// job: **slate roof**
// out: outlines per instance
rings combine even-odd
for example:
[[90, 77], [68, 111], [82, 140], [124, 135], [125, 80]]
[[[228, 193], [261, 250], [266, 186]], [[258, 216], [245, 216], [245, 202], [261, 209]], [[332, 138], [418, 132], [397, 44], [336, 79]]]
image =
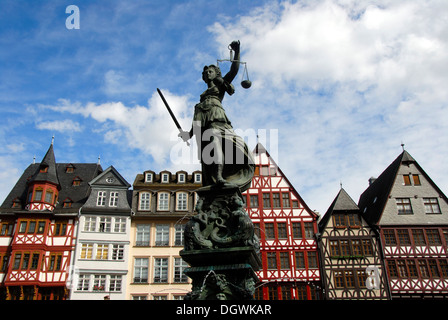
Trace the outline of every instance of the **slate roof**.
[[335, 198], [325, 214], [319, 222], [319, 230], [322, 230], [327, 225], [328, 221], [333, 213], [334, 212], [360, 211], [357, 205], [353, 200], [342, 187], [339, 192]]
[[379, 223], [387, 201], [392, 189], [400, 167], [402, 163], [405, 164], [413, 163], [417, 168], [425, 177], [428, 181], [447, 202], [448, 200], [444, 194], [426, 173], [412, 156], [405, 150], [381, 173], [381, 175], [361, 194], [358, 205], [364, 218], [370, 223], [375, 225]]
[[[57, 176], [60, 187], [58, 202], [53, 212], [54, 214], [77, 213], [79, 209], [87, 199], [90, 192], [90, 187], [88, 183], [100, 173], [103, 171], [101, 165], [94, 163], [55, 163], [55, 175], [53, 172], [51, 176]], [[0, 207], [0, 213], [27, 212], [23, 210], [25, 209], [27, 199], [28, 183], [34, 179], [35, 180], [42, 163], [36, 163], [28, 166]], [[71, 208], [63, 208], [63, 202], [68, 198], [73, 202]], [[15, 199], [20, 199], [21, 207], [17, 208], [12, 208], [12, 204]], [[82, 180], [80, 186], [73, 186], [73, 181], [77, 176]], [[72, 173], [67, 173], [66, 168], [71, 165], [77, 169]]]
[[403, 151], [382, 173], [361, 195], [358, 204], [364, 218], [372, 224], [377, 224], [381, 216], [390, 193], [403, 158], [410, 160], [413, 157], [407, 156], [407, 151]]
[[[40, 164], [38, 169], [32, 178], [31, 181], [45, 181], [53, 183], [57, 185], [59, 184], [59, 182], [56, 170], [56, 164], [54, 152], [53, 148], [53, 144], [51, 144], [46, 154]], [[47, 171], [43, 172], [40, 170], [44, 168], [47, 167]]]

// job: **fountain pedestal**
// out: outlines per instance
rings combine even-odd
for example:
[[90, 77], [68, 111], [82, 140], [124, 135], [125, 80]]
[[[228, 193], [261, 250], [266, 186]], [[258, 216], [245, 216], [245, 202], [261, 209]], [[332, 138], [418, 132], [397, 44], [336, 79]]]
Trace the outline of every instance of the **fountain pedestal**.
[[252, 221], [244, 210], [242, 197], [239, 188], [228, 184], [215, 188], [202, 188], [197, 191], [199, 198], [196, 208], [198, 213], [188, 222], [185, 228], [185, 247], [179, 254], [191, 266], [184, 271], [193, 280], [192, 290], [184, 299], [193, 300], [252, 300], [258, 278], [255, 273], [261, 266], [261, 261], [259, 257], [259, 240], [255, 234]]

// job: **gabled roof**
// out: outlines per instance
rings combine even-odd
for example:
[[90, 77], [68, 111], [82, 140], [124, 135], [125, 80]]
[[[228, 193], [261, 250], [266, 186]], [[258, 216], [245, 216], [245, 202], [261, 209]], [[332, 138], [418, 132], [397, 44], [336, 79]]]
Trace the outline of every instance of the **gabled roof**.
[[305, 201], [303, 199], [290, 182], [287, 177], [282, 171], [275, 161], [270, 155], [269, 153], [263, 145], [259, 141], [253, 151], [254, 156], [265, 153], [270, 163], [274, 165], [276, 167], [277, 171], [285, 180], [301, 203], [308, 212], [315, 217], [318, 218], [318, 214], [309, 208]]
[[335, 198], [325, 214], [319, 222], [319, 230], [324, 229], [327, 224], [331, 216], [335, 212], [340, 212], [355, 211], [359, 212], [359, 209], [357, 205], [353, 200], [342, 187], [339, 192]]
[[[100, 174], [93, 179], [89, 183], [90, 186], [97, 185], [102, 185], [100, 186], [109, 185], [116, 187], [120, 187], [121, 186], [127, 188], [131, 186], [122, 176], [113, 166], [110, 166]], [[114, 176], [117, 180], [110, 182], [106, 181], [109, 176]]]
[[403, 160], [410, 161], [411, 159], [415, 161], [408, 153], [407, 151], [403, 151], [383, 172], [361, 195], [358, 204], [364, 218], [371, 223], [376, 224], [380, 218], [397, 175], [398, 170]]
[[377, 224], [380, 220], [389, 196], [396, 179], [401, 164], [408, 164], [413, 163], [416, 167], [425, 177], [428, 181], [447, 202], [448, 200], [444, 194], [426, 173], [412, 156], [405, 150], [383, 171], [383, 173], [361, 194], [358, 205], [364, 218], [371, 224]]

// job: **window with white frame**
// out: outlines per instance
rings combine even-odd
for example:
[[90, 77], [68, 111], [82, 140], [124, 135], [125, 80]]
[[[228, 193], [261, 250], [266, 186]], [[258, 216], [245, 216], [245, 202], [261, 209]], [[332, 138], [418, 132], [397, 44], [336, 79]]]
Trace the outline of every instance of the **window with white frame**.
[[112, 245], [112, 260], [116, 260], [120, 261], [124, 259], [124, 245], [121, 245], [116, 244]]
[[175, 227], [175, 246], [183, 246], [184, 244], [184, 231], [185, 225], [181, 224], [176, 224]]
[[99, 260], [108, 260], [109, 246], [108, 244], [97, 244], [96, 253], [96, 259]]
[[164, 183], [168, 183], [169, 181], [169, 174], [167, 173], [162, 173], [161, 182]]
[[150, 205], [151, 193], [147, 192], [142, 192], [140, 193], [139, 210], [145, 211], [149, 211], [150, 209]]
[[122, 276], [120, 275], [110, 275], [109, 288], [109, 292], [121, 292], [122, 286]]
[[90, 279], [90, 275], [88, 274], [80, 274], [78, 279], [78, 283], [77, 290], [84, 291], [88, 291], [89, 289]]
[[118, 194], [120, 193], [116, 192], [110, 192], [109, 206], [112, 207], [117, 207], [118, 205]]
[[156, 241], [155, 245], [158, 246], [168, 246], [169, 244], [169, 225], [167, 224], [157, 224], [156, 227]]
[[114, 232], [117, 233], [125, 233], [126, 231], [126, 218], [115, 217], [114, 226]]
[[164, 283], [168, 282], [168, 258], [155, 258], [154, 261], [154, 283]]
[[150, 229], [151, 225], [149, 224], [139, 224], [137, 225], [136, 238], [136, 246], [149, 246], [150, 244]]
[[149, 262], [148, 258], [135, 258], [134, 263], [134, 275], [133, 282], [136, 283], [147, 283], [148, 281], [148, 268]]
[[154, 182], [153, 181], [153, 174], [151, 173], [146, 173], [145, 176], [145, 182], [150, 183]]
[[106, 275], [101, 274], [98, 274], [94, 275], [93, 287], [93, 291], [105, 291], [106, 287]]
[[199, 173], [195, 173], [194, 176], [194, 182], [197, 183], [201, 183], [201, 174]]
[[97, 200], [97, 206], [105, 206], [106, 200], [106, 191], [98, 191]]
[[168, 211], [169, 209], [169, 193], [165, 192], [162, 192], [158, 193], [158, 210], [163, 211]]
[[177, 283], [186, 283], [188, 279], [188, 278], [184, 272], [184, 271], [188, 266], [186, 262], [181, 258], [175, 258], [174, 261], [174, 282]]
[[80, 259], [92, 259], [93, 253], [93, 244], [87, 244], [83, 243], [81, 247]]
[[91, 216], [87, 216], [86, 218], [85, 216], [84, 231], [89, 232], [95, 232], [96, 230], [96, 217]]
[[185, 174], [183, 173], [179, 173], [178, 176], [178, 183], [185, 183], [186, 179], [185, 178]]
[[99, 220], [99, 232], [111, 232], [111, 217], [100, 217]]
[[187, 204], [188, 194], [185, 192], [179, 192], [177, 193], [176, 210], [179, 211], [186, 211], [187, 209]]

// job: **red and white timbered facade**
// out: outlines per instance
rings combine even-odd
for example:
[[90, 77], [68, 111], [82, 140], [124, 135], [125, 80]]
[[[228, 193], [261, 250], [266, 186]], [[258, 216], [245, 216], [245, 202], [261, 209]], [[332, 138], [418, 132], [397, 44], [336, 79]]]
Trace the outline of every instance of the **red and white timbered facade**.
[[246, 197], [246, 209], [253, 222], [260, 240], [262, 268], [257, 274], [261, 282], [258, 286], [256, 299], [270, 300], [285, 300], [296, 299], [303, 300], [318, 299], [320, 295], [320, 274], [315, 234], [317, 230], [317, 215], [313, 212], [307, 206], [262, 145], [258, 144], [254, 152], [254, 156], [256, 167], [251, 187], [242, 194]]
[[7, 286], [24, 285], [29, 286], [64, 286], [67, 276], [66, 271], [70, 265], [71, 255], [74, 244], [74, 232], [75, 226], [74, 219], [52, 219], [41, 215], [37, 217], [28, 215], [27, 217], [21, 217], [17, 219], [17, 227], [12, 238], [11, 250], [9, 267], [7, 270], [4, 284]]
[[373, 181], [360, 198], [359, 206], [365, 218], [377, 226], [380, 231], [383, 253], [392, 299], [427, 298], [448, 298], [448, 199], [409, 153], [404, 150], [377, 179]]
[[[96, 164], [56, 164], [52, 144], [46, 154], [41, 163], [31, 164], [24, 172], [1, 206], [0, 211], [0, 299], [15, 300], [66, 299], [68, 295], [66, 283], [76, 241], [76, 233], [78, 212], [90, 189], [87, 182], [101, 171], [101, 167]], [[58, 202], [60, 198], [69, 198], [73, 201]]]

